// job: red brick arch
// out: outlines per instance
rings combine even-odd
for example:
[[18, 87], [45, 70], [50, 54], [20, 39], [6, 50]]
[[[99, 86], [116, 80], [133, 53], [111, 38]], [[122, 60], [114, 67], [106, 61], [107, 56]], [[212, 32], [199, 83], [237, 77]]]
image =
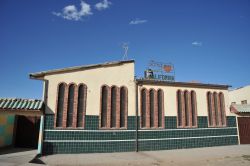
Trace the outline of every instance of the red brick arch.
[[[99, 128], [104, 129], [126, 129], [127, 127], [127, 123], [128, 105], [128, 92], [127, 87], [123, 86], [119, 87], [115, 85], [113, 85], [110, 87], [107, 85], [103, 85], [101, 86], [100, 97], [100, 104], [99, 123]], [[103, 87], [107, 87], [108, 88], [107, 105], [107, 115], [106, 126], [103, 126], [102, 123], [102, 108], [103, 105], [102, 100], [102, 91]], [[121, 88], [124, 88], [125, 92], [125, 96], [124, 115], [125, 117], [124, 124], [125, 122], [124, 126], [121, 126], [121, 111], [120, 113], [121, 103], [120, 96]], [[115, 105], [115, 112], [113, 112], [114, 113], [116, 114], [115, 119], [112, 118], [112, 88], [116, 90], [115, 96], [116, 100]], [[112, 121], [116, 123], [112, 125]]]
[[65, 106], [65, 102], [63, 103], [62, 118], [62, 126], [58, 126], [56, 125], [58, 120], [57, 118], [58, 112], [58, 103], [59, 93], [59, 89], [60, 85], [61, 85], [63, 84], [65, 89], [64, 90], [64, 102], [66, 97], [67, 97], [66, 88], [67, 90], [67, 84], [64, 82], [60, 82], [57, 87], [56, 101], [55, 112], [54, 124], [54, 128], [62, 128], [63, 126], [63, 118], [65, 115], [64, 111], [65, 109], [64, 110]]
[[[84, 85], [87, 90], [87, 86], [85, 84], [81, 83], [78, 85], [75, 84], [77, 83], [72, 82], [68, 84], [64, 83], [66, 82], [61, 82], [58, 84], [57, 91], [56, 106], [54, 122], [54, 127], [57, 128], [67, 128], [67, 122], [68, 114], [67, 116], [68, 110], [68, 106], [69, 88], [70, 86], [74, 86], [73, 99], [73, 104], [72, 121], [72, 126], [69, 128], [76, 128], [77, 117], [77, 113], [78, 97], [78, 89], [80, 85]], [[62, 127], [61, 125], [60, 127], [56, 126], [57, 118], [58, 104], [59, 86], [62, 84], [64, 84], [65, 87], [64, 92], [63, 110], [62, 117]], [[85, 119], [85, 115], [84, 113], [83, 122]], [[85, 98], [85, 103], [86, 101], [86, 96]], [[84, 126], [85, 125], [81, 126], [84, 127]], [[85, 105], [86, 107], [86, 102]], [[83, 123], [84, 125], [84, 122]]]
[[[145, 88], [142, 88], [140, 91], [140, 120], [141, 128], [149, 128], [154, 129], [163, 128], [165, 127], [164, 107], [164, 91], [161, 89], [155, 90], [154, 88], [150, 88], [149, 90]], [[159, 127], [159, 121], [158, 102], [158, 95], [159, 91], [162, 92], [162, 103], [160, 103], [162, 107], [161, 123], [163, 125]], [[143, 91], [145, 94], [145, 101], [142, 100], [142, 95]], [[145, 111], [143, 115], [143, 112], [143, 105], [145, 105]], [[154, 95], [152, 96], [151, 97], [151, 92]], [[154, 101], [153, 103], [151, 102]]]
[[[225, 127], [226, 125], [226, 115], [225, 111], [224, 94], [222, 92], [216, 93], [218, 92], [209, 92], [211, 91], [207, 92], [207, 102], [208, 108], [207, 106], [208, 112], [208, 126], [211, 127]], [[209, 102], [209, 97], [212, 100], [210, 101]]]
[[[76, 101], [77, 110], [75, 114], [74, 114], [76, 121], [75, 119], [76, 123], [75, 121], [76, 124], [76, 127], [83, 128], [85, 127], [85, 122], [86, 110], [87, 94], [87, 88], [86, 84], [82, 83], [81, 83], [79, 84], [78, 84], [77, 88], [76, 97], [77, 100]], [[77, 123], [77, 119], [80, 118], [77, 116], [81, 116], [77, 114], [79, 113], [78, 112], [80, 108], [78, 108], [79, 104], [78, 105], [79, 101], [79, 90], [80, 86], [83, 86], [84, 93], [83, 96], [83, 106], [82, 110], [83, 108], [82, 117], [82, 125], [78, 126]]]

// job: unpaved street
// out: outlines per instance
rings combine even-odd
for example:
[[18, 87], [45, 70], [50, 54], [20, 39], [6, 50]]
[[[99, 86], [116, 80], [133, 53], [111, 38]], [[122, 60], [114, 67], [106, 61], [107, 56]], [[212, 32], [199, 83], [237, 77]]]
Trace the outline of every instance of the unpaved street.
[[221, 165], [232, 166], [250, 166], [250, 145], [236, 145], [234, 146], [227, 146], [219, 147], [203, 148], [187, 149], [175, 150], [153, 151], [142, 152], [106, 153], [80, 154], [61, 154], [44, 156], [39, 158], [34, 159], [36, 151], [31, 151], [11, 153], [0, 155], [0, 166], [28, 165], [37, 165], [64, 166], [76, 166], [74, 165], [83, 166], [166, 166], [164, 165], [173, 166], [215, 166]]
[[75, 165], [98, 166], [137, 166], [141, 165], [146, 166], [163, 166], [167, 165], [174, 166], [188, 166], [186, 165], [195, 166], [215, 166], [219, 165], [234, 166], [250, 166], [250, 145], [239, 146], [229, 146], [219, 147], [203, 148], [189, 149], [175, 150], [153, 151], [142, 152], [134, 153], [136, 152], [122, 153], [113, 153], [95, 154], [55, 155], [47, 156], [40, 158], [49, 165]]

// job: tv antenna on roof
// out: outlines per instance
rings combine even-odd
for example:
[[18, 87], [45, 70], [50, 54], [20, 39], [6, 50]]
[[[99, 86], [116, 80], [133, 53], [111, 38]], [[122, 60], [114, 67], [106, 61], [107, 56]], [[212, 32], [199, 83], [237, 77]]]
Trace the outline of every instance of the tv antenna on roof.
[[124, 51], [123, 60], [127, 60], [128, 59], [128, 55], [126, 54], [128, 54], [128, 50], [129, 48], [128, 43], [123, 43], [122, 48], [123, 46]]

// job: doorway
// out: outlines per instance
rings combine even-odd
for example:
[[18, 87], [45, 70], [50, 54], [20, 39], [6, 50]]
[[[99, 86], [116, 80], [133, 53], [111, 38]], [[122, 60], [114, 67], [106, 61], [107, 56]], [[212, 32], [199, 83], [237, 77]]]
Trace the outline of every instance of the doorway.
[[39, 132], [40, 122], [40, 117], [32, 116], [27, 116], [20, 115], [16, 116], [16, 122], [15, 143], [15, 147], [24, 148], [30, 148], [37, 149], [38, 145]]
[[250, 144], [250, 117], [238, 117], [238, 124], [239, 134], [240, 140], [240, 144]]

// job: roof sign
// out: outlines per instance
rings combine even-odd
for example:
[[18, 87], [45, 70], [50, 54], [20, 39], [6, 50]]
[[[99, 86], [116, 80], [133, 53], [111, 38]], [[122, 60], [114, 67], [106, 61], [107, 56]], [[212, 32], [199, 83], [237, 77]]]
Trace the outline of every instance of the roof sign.
[[175, 74], [174, 65], [171, 63], [166, 63], [158, 62], [151, 60], [148, 65], [148, 67], [144, 74], [145, 79], [150, 79], [166, 81], [171, 81], [171, 82], [175, 81]]

